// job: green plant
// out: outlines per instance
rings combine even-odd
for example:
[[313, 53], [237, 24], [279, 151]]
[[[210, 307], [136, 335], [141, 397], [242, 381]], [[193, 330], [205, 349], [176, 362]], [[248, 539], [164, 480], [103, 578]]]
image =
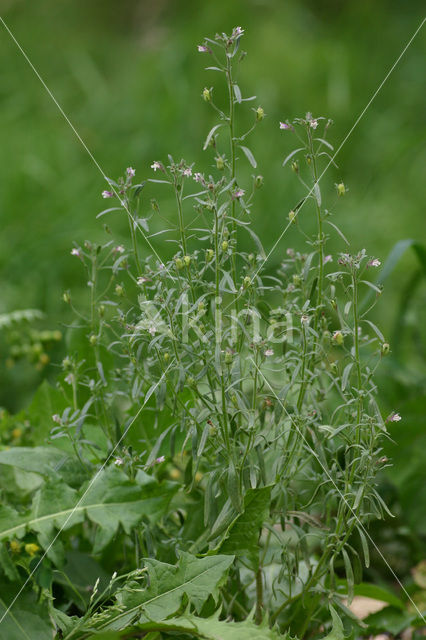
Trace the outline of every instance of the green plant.
[[[240, 133], [239, 111], [254, 99], [244, 97], [235, 78], [237, 64], [245, 57], [239, 46], [244, 31], [238, 26], [231, 35], [221, 34], [197, 47], [212, 62], [208, 69], [224, 79], [229, 97], [225, 107], [216, 102], [214, 88], [205, 88], [201, 94], [220, 119], [210, 131], [203, 146], [212, 155], [208, 169], [202, 173], [184, 160], [153, 161], [152, 168], [158, 177], [136, 185], [132, 167], [102, 194], [115, 204], [98, 214], [125, 216], [131, 237], [128, 245], [115, 243], [112, 216], [104, 245], [87, 242], [71, 251], [87, 272], [89, 300], [86, 308], [78, 309], [58, 383], [64, 397], [45, 386], [42, 392], [57, 403], [48, 437], [44, 442], [45, 424], [21, 446], [0, 452], [5, 504], [0, 512], [1, 566], [18, 595], [5, 603], [1, 622], [11, 634], [24, 615], [11, 616], [25, 596], [44, 630], [49, 614], [62, 638], [87, 638], [93, 633], [140, 634], [156, 639], [178, 631], [181, 637], [275, 638], [288, 633], [302, 637], [315, 633], [332, 617], [331, 638], [343, 638], [343, 625], [338, 614], [351, 616], [343, 601], [351, 598], [362, 575], [361, 559], [351, 543], [352, 534], [359, 535], [366, 565], [369, 561], [368, 520], [382, 517], [387, 508], [375, 487], [376, 474], [383, 464], [380, 442], [387, 429], [375, 399], [374, 372], [390, 348], [380, 330], [360, 311], [359, 300], [365, 288], [381, 293], [366, 275], [381, 263], [363, 250], [334, 257], [325, 252], [329, 232], [337, 232], [347, 244], [323, 202], [320, 179], [333, 158], [327, 135], [331, 121], [311, 116], [279, 124], [284, 136], [295, 134], [299, 146], [284, 159], [306, 191], [298, 205], [289, 212], [287, 228], [296, 224], [303, 235], [303, 217], [313, 215], [318, 226], [314, 237], [306, 236], [307, 253], [287, 248], [277, 277], [263, 276], [262, 268], [267, 258], [260, 241], [249, 227], [256, 194], [265, 181], [259, 173], [245, 179], [238, 170], [240, 160], [257, 170], [257, 163], [245, 140], [266, 118], [263, 108], [255, 105], [240, 121], [250, 121]], [[149, 216], [165, 216], [156, 199], [150, 201], [151, 213], [141, 217], [153, 182], [173, 191], [178, 221], [163, 231], [176, 246], [175, 256], [164, 263], [158, 253], [145, 258], [146, 245], [151, 246]], [[254, 249], [250, 254], [239, 251], [239, 236], [250, 232]], [[341, 199], [347, 190], [341, 181], [335, 186]], [[71, 294], [65, 293], [63, 301], [73, 306]], [[388, 421], [401, 419], [394, 411]]]

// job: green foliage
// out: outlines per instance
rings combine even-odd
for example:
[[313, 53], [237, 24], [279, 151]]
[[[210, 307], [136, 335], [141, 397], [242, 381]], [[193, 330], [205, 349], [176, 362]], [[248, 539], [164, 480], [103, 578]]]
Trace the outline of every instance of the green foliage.
[[[22, 445], [0, 451], [0, 464], [7, 472], [1, 486], [6, 499], [0, 511], [1, 567], [8, 580], [33, 587], [65, 639], [84, 638], [96, 632], [182, 633], [202, 638], [265, 638], [318, 635], [320, 624], [328, 622], [329, 601], [351, 600], [362, 577], [361, 562], [351, 540], [357, 529], [368, 565], [367, 523], [390, 512], [377, 490], [376, 476], [383, 464], [382, 443], [389, 424], [401, 419], [394, 410], [385, 421], [378, 405], [374, 374], [389, 346], [381, 330], [360, 309], [360, 301], [369, 290], [381, 293], [368, 276], [381, 262], [364, 251], [327, 254], [328, 233], [347, 243], [325, 205], [329, 189], [319, 180], [333, 161], [329, 119], [310, 114], [279, 124], [285, 140], [297, 139], [297, 146], [284, 163], [300, 183], [299, 204], [290, 210], [279, 240], [294, 227], [306, 241], [305, 252], [287, 246], [276, 276], [267, 275], [263, 268], [268, 257], [249, 223], [264, 176], [239, 172], [239, 160], [257, 170], [257, 160], [247, 141], [266, 114], [237, 84], [236, 73], [246, 53], [241, 50], [242, 27], [235, 27], [231, 34], [218, 34], [197, 47], [222, 88], [205, 88], [202, 95], [219, 120], [208, 133], [203, 149], [211, 155], [205, 172], [185, 160], [152, 161], [153, 178], [138, 183], [132, 166], [117, 180], [110, 179], [102, 196], [114, 202], [97, 216], [106, 221], [118, 216], [128, 224], [130, 240], [119, 244], [107, 223], [103, 244], [87, 241], [72, 250], [88, 284], [88, 300], [76, 308], [69, 292], [63, 297], [79, 318], [69, 329], [66, 354], [54, 388], [44, 383], [28, 409], [18, 419], [30, 424]], [[163, 232], [176, 251], [163, 259], [151, 243], [153, 218], [164, 218], [163, 208], [151, 194], [165, 189], [176, 202], [177, 228], [169, 220]], [[331, 606], [332, 626], [328, 640], [343, 640], [343, 623]], [[241, 239], [248, 230], [253, 253], [242, 251]], [[82, 575], [85, 560], [95, 584], [86, 585]], [[0, 621], [12, 619], [15, 601]], [[337, 185], [338, 198], [347, 193], [343, 183]]]

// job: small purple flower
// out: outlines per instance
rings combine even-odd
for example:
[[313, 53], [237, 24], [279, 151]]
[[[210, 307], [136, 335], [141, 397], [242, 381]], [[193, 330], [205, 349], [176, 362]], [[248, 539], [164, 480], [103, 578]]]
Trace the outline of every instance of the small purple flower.
[[117, 253], [122, 254], [125, 252], [125, 249], [123, 245], [119, 245], [115, 247], [114, 246], [113, 253]]
[[393, 411], [386, 419], [386, 422], [398, 422], [402, 419], [399, 413]]
[[241, 189], [238, 189], [232, 193], [232, 199], [238, 199], [245, 195], [245, 190], [240, 188]]
[[323, 260], [323, 264], [327, 264], [328, 262], [332, 262], [333, 260], [333, 259], [332, 255], [329, 255], [325, 256]]
[[141, 276], [137, 278], [137, 283], [138, 285], [142, 285], [146, 283], [148, 280], [149, 279], [143, 276]]
[[244, 33], [244, 29], [243, 29], [239, 26], [234, 28], [232, 33], [232, 37], [239, 37], [243, 35]]
[[183, 170], [183, 175], [187, 177], [193, 176], [192, 175], [192, 169], [189, 167], [188, 167]]
[[269, 357], [274, 355], [274, 350], [271, 348], [267, 348], [269, 349], [265, 350], [264, 355], [267, 357]]
[[132, 167], [128, 167], [126, 170], [127, 175], [129, 178], [133, 178], [135, 175], [135, 171]]
[[292, 126], [284, 122], [281, 122], [280, 120], [279, 126], [281, 130], [291, 130], [292, 128]]
[[154, 161], [151, 167], [154, 171], [155, 172], [158, 170], [164, 170], [162, 163], [158, 161]]
[[61, 418], [59, 414], [54, 414], [53, 416], [52, 414], [52, 419], [55, 423], [60, 424], [62, 423]]
[[198, 45], [197, 48], [198, 52], [208, 52], [209, 50], [207, 46], [205, 45]]
[[71, 253], [72, 256], [81, 257], [81, 253], [79, 249], [75, 248], [73, 248], [70, 253]]
[[204, 178], [202, 174], [198, 172], [194, 174], [193, 178], [195, 182], [204, 184]]
[[102, 193], [102, 197], [105, 199], [114, 197], [115, 194], [113, 192], [106, 190], [105, 189]]
[[165, 456], [163, 455], [155, 459], [154, 463], [157, 464], [159, 464], [165, 461]]
[[376, 268], [380, 266], [381, 265], [381, 261], [379, 259], [375, 258], [369, 261], [368, 260], [367, 267], [376, 267]]

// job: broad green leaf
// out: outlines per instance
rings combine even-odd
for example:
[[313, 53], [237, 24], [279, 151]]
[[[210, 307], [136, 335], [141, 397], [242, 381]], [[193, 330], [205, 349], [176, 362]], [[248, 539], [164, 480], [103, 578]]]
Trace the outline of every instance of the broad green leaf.
[[377, 585], [366, 583], [359, 583], [361, 584], [355, 585], [354, 592], [356, 596], [362, 596], [382, 601], [401, 609], [404, 609], [404, 603], [393, 593], [387, 589]]
[[259, 547], [258, 542], [261, 529], [269, 514], [271, 486], [261, 487], [262, 488], [249, 489], [245, 495], [243, 513], [237, 516], [228, 529], [225, 535], [225, 539], [220, 545], [218, 549], [219, 553], [230, 553], [237, 556], [244, 556], [248, 557], [253, 565], [256, 565], [259, 551]]
[[95, 626], [100, 630], [120, 630], [132, 623], [144, 623], [150, 621], [161, 621], [173, 615], [181, 608], [183, 601], [188, 601], [198, 613], [209, 597], [217, 601], [219, 589], [226, 580], [228, 571], [233, 561], [233, 556], [216, 556], [199, 559], [183, 551], [176, 566], [160, 562], [154, 559], [145, 559], [145, 566], [148, 572], [149, 584], [143, 589], [136, 582], [133, 589], [129, 584], [116, 593], [117, 607], [104, 611], [101, 615], [101, 621]]
[[144, 517], [148, 517], [154, 522], [164, 514], [177, 487], [172, 483], [159, 483], [152, 477], [139, 470], [134, 481], [130, 481], [124, 473], [114, 466], [101, 471], [93, 482], [77, 491], [62, 483], [48, 481], [36, 492], [30, 511], [23, 515], [6, 506], [0, 508], [0, 539], [6, 538], [22, 537], [28, 529], [38, 532], [40, 543], [45, 547], [49, 544], [49, 540], [54, 536], [55, 529], [66, 529], [82, 521], [85, 516], [99, 525], [93, 553], [100, 551], [112, 538], [117, 531], [120, 523], [127, 534]]
[[[60, 478], [68, 484], [74, 487], [80, 486], [88, 477], [89, 472], [74, 456], [62, 450], [51, 446], [47, 447], [39, 446], [34, 447], [14, 447], [6, 450], [0, 451], [0, 464], [11, 466], [15, 469], [19, 469], [26, 473], [35, 473], [44, 476], [53, 476], [56, 480]], [[25, 483], [25, 478], [21, 476], [20, 480]], [[37, 483], [34, 483], [34, 489], [37, 488]]]
[[21, 593], [18, 600], [4, 618], [3, 617], [16, 594], [19, 592], [20, 587], [19, 583], [13, 583], [13, 585], [0, 583], [0, 619], [2, 620], [0, 624], [0, 640], [52, 640], [54, 633], [48, 615], [46, 604], [37, 603], [35, 592], [25, 591]]
[[241, 622], [228, 622], [220, 620], [217, 615], [207, 618], [200, 618], [190, 614], [185, 615], [158, 623], [150, 622], [125, 630], [120, 633], [103, 633], [88, 637], [99, 640], [117, 640], [123, 637], [123, 633], [130, 634], [125, 637], [131, 637], [130, 632], [142, 631], [146, 633], [158, 631], [159, 632], [169, 632], [180, 633], [205, 640], [269, 640], [290, 639], [287, 635], [283, 636], [276, 631], [268, 627], [266, 623], [259, 626], [252, 621], [248, 620]]

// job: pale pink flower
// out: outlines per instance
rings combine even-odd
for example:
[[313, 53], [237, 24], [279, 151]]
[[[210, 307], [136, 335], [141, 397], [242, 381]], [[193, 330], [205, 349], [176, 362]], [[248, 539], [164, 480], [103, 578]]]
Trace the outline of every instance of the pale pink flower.
[[332, 255], [328, 255], [324, 257], [323, 264], [327, 264], [328, 262], [332, 262], [333, 260], [333, 259]]
[[240, 188], [233, 192], [232, 197], [232, 199], [238, 199], [245, 195], [245, 190]]
[[153, 336], [156, 334], [157, 330], [154, 326], [150, 326], [152, 327], [149, 327], [148, 331], [152, 337]]
[[113, 192], [106, 190], [105, 189], [102, 193], [102, 197], [105, 199], [114, 197], [115, 194]]
[[125, 249], [123, 245], [117, 245], [113, 250], [114, 253], [119, 253], [121, 254], [125, 252]]
[[279, 125], [280, 129], [283, 130], [288, 130], [292, 129], [292, 126], [284, 122], [281, 122], [280, 120]]
[[271, 348], [267, 348], [269, 349], [265, 350], [264, 355], [267, 357], [269, 357], [274, 355], [274, 350]]
[[161, 162], [155, 160], [151, 166], [155, 173], [158, 170], [163, 170], [163, 166]]
[[79, 249], [75, 248], [73, 248], [70, 253], [72, 253], [70, 254], [77, 257], [81, 257], [81, 253]]
[[318, 120], [314, 118], [315, 119], [311, 119], [309, 123], [311, 128], [316, 129], [318, 125]]
[[208, 52], [209, 50], [207, 46], [205, 45], [198, 45], [197, 48], [198, 52]]
[[193, 177], [194, 181], [198, 182], [199, 183], [204, 183], [204, 179], [202, 175], [203, 174], [196, 172]]
[[114, 462], [115, 465], [118, 466], [122, 466], [124, 462], [122, 458], [118, 457], [117, 457]]
[[135, 175], [135, 171], [132, 167], [128, 167], [126, 170], [127, 175], [129, 178], [133, 178]]
[[55, 423], [60, 424], [61, 424], [61, 418], [59, 414], [54, 414], [53, 416], [52, 414], [52, 419]]
[[146, 283], [148, 280], [149, 279], [143, 276], [141, 276], [137, 278], [137, 283], [138, 285], [142, 285]]
[[387, 416], [386, 422], [398, 422], [402, 419], [399, 413], [393, 411], [388, 417]]
[[187, 177], [193, 176], [192, 175], [192, 169], [189, 167], [188, 167], [183, 170], [183, 175]]
[[155, 459], [154, 463], [157, 464], [159, 464], [165, 461], [165, 456], [163, 455]]
[[380, 266], [381, 265], [381, 261], [379, 259], [375, 258], [369, 261], [368, 260], [367, 267], [376, 267], [376, 268]]

